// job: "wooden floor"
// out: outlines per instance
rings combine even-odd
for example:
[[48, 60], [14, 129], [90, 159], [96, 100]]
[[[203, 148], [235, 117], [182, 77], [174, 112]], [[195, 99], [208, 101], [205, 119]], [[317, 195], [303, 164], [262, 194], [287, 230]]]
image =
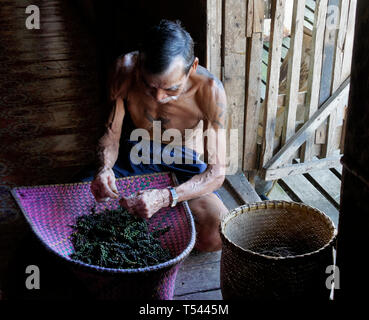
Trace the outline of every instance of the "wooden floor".
[[342, 167], [335, 168], [315, 171], [307, 174], [287, 177], [279, 180], [268, 195], [269, 199], [274, 200], [281, 200], [302, 202], [323, 211], [326, 215], [330, 217], [337, 228], [338, 224], [340, 198], [341, 178]]

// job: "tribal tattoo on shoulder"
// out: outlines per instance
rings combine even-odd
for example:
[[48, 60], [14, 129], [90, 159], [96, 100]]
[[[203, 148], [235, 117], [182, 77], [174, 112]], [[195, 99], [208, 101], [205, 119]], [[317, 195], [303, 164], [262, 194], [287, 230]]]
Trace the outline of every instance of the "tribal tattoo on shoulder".
[[222, 102], [217, 102], [217, 107], [221, 108], [217, 110], [217, 115], [214, 120], [213, 118], [212, 124], [214, 124], [219, 127], [219, 128], [224, 129], [224, 125], [221, 123], [224, 122], [224, 118], [226, 109], [226, 104]]
[[202, 75], [211, 79], [214, 80], [214, 81], [218, 87], [224, 90], [224, 88], [222, 82], [205, 68], [199, 65], [197, 68], [196, 73], [200, 75]]
[[[223, 122], [224, 124], [224, 119], [226, 112], [226, 103], [223, 101], [217, 101], [216, 104], [217, 108], [216, 115], [212, 117], [211, 122], [212, 124], [217, 126], [218, 127], [223, 129], [224, 127], [225, 126], [221, 123]], [[201, 66], [198, 66], [196, 73], [212, 79], [218, 88], [220, 90], [224, 91], [224, 88], [222, 82], [212, 74], [205, 68]]]

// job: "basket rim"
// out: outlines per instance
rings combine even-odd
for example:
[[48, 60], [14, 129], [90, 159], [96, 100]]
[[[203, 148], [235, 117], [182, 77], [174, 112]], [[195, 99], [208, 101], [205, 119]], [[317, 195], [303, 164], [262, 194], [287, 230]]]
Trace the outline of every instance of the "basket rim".
[[[227, 216], [222, 220], [219, 228], [220, 234], [223, 240], [232, 245], [241, 251], [246, 252], [252, 255], [268, 259], [275, 260], [284, 260], [300, 258], [305, 258], [312, 255], [320, 252], [333, 245], [335, 241], [337, 234], [337, 230], [332, 220], [325, 213], [320, 210], [316, 208], [306, 204], [293, 201], [277, 200], [266, 200], [245, 204], [240, 206], [229, 211]], [[259, 209], [277, 209], [277, 204], [282, 204], [283, 207], [287, 206], [291, 207], [295, 206], [299, 207], [303, 207], [307, 209], [312, 210], [321, 215], [322, 218], [326, 220], [333, 232], [331, 239], [323, 246], [316, 250], [302, 254], [289, 256], [279, 256], [279, 257], [267, 255], [253, 251], [249, 249], [243, 248], [237, 244], [230, 240], [230, 239], [225, 233], [225, 229], [228, 222], [233, 219], [239, 215], [246, 214], [252, 211]]]
[[[86, 268], [92, 271], [100, 273], [139, 274], [144, 272], [146, 273], [161, 270], [175, 265], [179, 263], [187, 257], [194, 247], [196, 239], [196, 231], [193, 217], [187, 201], [182, 201], [176, 205], [182, 205], [184, 209], [190, 225], [189, 226], [191, 230], [191, 238], [186, 248], [177, 256], [165, 262], [155, 265], [142, 268], [131, 269], [109, 268], [89, 264], [66, 257], [56, 251], [50, 246], [44, 242], [41, 236], [34, 226], [23, 207], [17, 193], [18, 189], [56, 186], [77, 185], [90, 184], [91, 181], [85, 182], [62, 184], [48, 184], [33, 186], [21, 186], [12, 188], [11, 192], [28, 224], [38, 239], [47, 250], [47, 251], [51, 252], [66, 262], [69, 262], [77, 266]], [[142, 176], [170, 175], [175, 186], [179, 184], [176, 176], [174, 172], [164, 171], [166, 172], [160, 172], [141, 175], [134, 175], [115, 179], [118, 180], [127, 180], [137, 176], [144, 177]]]

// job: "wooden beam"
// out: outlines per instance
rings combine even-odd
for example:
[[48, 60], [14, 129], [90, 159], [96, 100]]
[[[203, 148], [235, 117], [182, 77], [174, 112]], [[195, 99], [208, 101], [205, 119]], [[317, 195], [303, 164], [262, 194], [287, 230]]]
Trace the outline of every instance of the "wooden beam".
[[271, 200], [280, 200], [289, 201], [293, 201], [283, 188], [278, 184], [280, 183], [275, 183], [273, 187], [269, 193], [268, 192], [267, 197]]
[[206, 4], [207, 4], [207, 37], [207, 61], [206, 66], [208, 70], [212, 73], [219, 79], [221, 79], [221, 45], [222, 23], [222, 0], [207, 0]]
[[341, 180], [333, 173], [329, 170], [314, 170], [311, 172], [304, 175], [324, 196], [339, 210], [340, 198]]
[[263, 33], [264, 17], [264, 0], [252, 0], [253, 2], [253, 33]]
[[341, 0], [340, 9], [340, 13], [339, 28], [337, 37], [335, 54], [334, 58], [333, 79], [332, 88], [331, 93], [335, 92], [340, 85], [344, 79], [341, 78], [342, 64], [343, 63], [344, 47], [346, 35], [348, 14], [350, 1], [351, 0]]
[[[314, 24], [312, 40], [312, 48], [310, 60], [308, 83], [308, 88], [307, 105], [305, 117], [305, 121], [307, 121], [311, 118], [318, 108], [319, 104], [319, 99], [320, 83], [322, 68], [323, 48], [324, 34], [326, 23], [326, 17], [328, 0], [317, 0], [315, 11]], [[305, 143], [301, 151], [301, 157], [303, 162], [311, 159], [313, 155], [312, 153], [314, 141], [314, 136], [311, 136]]]
[[287, 84], [286, 107], [286, 124], [283, 126], [282, 139], [283, 146], [289, 138], [295, 133], [296, 119], [296, 115], [300, 77], [300, 70], [302, 50], [303, 30], [303, 25], [305, 10], [305, 0], [295, 2], [293, 9], [291, 34], [292, 34], [291, 40], [290, 53], [291, 58], [288, 65]]
[[331, 218], [337, 228], [338, 223], [338, 219], [339, 213], [336, 207], [332, 204], [302, 175], [293, 176], [283, 178], [282, 180], [296, 195], [299, 198], [306, 204], [316, 208], [322, 211]]
[[276, 168], [266, 169], [262, 171], [262, 176], [265, 180], [269, 181], [270, 180], [274, 180], [289, 176], [296, 175], [300, 175], [314, 170], [327, 169], [334, 167], [340, 164], [341, 155], [339, 156], [334, 156], [327, 158], [317, 160], [313, 160], [308, 162], [288, 165]]
[[[230, 135], [231, 129], [238, 129], [242, 134], [244, 130], [245, 88], [246, 52], [246, 5], [245, 1], [233, 0], [224, 0], [224, 37], [224, 65], [223, 82], [227, 97], [227, 134]], [[229, 143], [229, 150], [243, 150], [243, 135], [239, 134], [237, 140], [231, 140]], [[230, 155], [230, 163], [237, 164], [237, 168], [242, 168], [243, 156], [243, 152], [238, 152]]]
[[[319, 97], [319, 106], [326, 101], [332, 93], [333, 74], [334, 64], [334, 59], [338, 32], [339, 16], [336, 12], [339, 12], [341, 0], [328, 0], [327, 19], [324, 40], [322, 66]], [[334, 110], [325, 122], [317, 129], [315, 137], [315, 143], [320, 145], [320, 152], [324, 158], [328, 156], [333, 152], [333, 137], [336, 126], [337, 118], [337, 110]]]
[[247, 2], [247, 6], [246, 23], [246, 37], [251, 37], [253, 32], [253, 24], [254, 6], [254, 0], [248, 0]]
[[350, 6], [348, 20], [344, 50], [344, 55], [343, 59], [341, 76], [341, 80], [345, 79], [350, 76], [351, 70], [351, 63], [353, 51], [353, 47], [355, 27], [356, 11], [357, 4], [357, 0], [351, 0], [350, 2]]
[[273, 157], [273, 149], [275, 129], [278, 95], [280, 70], [281, 52], [283, 32], [284, 12], [284, 8], [285, 0], [274, 0], [272, 3], [272, 11], [270, 43], [269, 51], [268, 64], [267, 84], [265, 102], [264, 122], [263, 127], [264, 131], [262, 165], [268, 162]]
[[[307, 92], [305, 91], [300, 91], [302, 92], [298, 92], [297, 97], [297, 102], [296, 100], [297, 105], [300, 105], [305, 104]], [[278, 97], [278, 106], [286, 106], [287, 104], [287, 94], [279, 94]]]
[[226, 176], [226, 183], [232, 188], [234, 192], [238, 197], [244, 204], [249, 203], [251, 203], [261, 201], [260, 197], [257, 194], [255, 190], [248, 181], [245, 176], [242, 172], [238, 172], [238, 173], [234, 175], [230, 175]]
[[[258, 126], [261, 106], [260, 103], [261, 75], [261, 71], [263, 43], [262, 32], [251, 32], [250, 37], [247, 38], [246, 71], [245, 116], [243, 158], [243, 171], [250, 171], [258, 169], [257, 157], [258, 157], [257, 150]], [[264, 10], [259, 9], [252, 10], [254, 15], [258, 14], [258, 18], [247, 16], [247, 19], [251, 19], [258, 22], [257, 25], [263, 21]], [[254, 0], [249, 2], [257, 3], [259, 7], [264, 3], [260, 0]], [[249, 20], [245, 23], [249, 26]], [[257, 26], [256, 30], [261, 29]]]
[[298, 131], [279, 151], [272, 159], [265, 164], [264, 169], [275, 169], [289, 161], [291, 157], [300, 146], [310, 137], [314, 134], [315, 130], [319, 127], [332, 111], [342, 104], [347, 102], [349, 91], [349, 79], [347, 79], [340, 87], [321, 107]]

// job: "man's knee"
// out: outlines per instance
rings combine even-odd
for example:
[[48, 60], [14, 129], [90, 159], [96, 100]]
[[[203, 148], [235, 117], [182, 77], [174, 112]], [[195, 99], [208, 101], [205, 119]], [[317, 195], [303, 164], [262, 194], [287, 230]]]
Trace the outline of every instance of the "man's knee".
[[216, 197], [216, 195], [211, 195], [209, 196], [205, 196], [197, 199], [191, 200], [190, 207], [193, 213], [196, 225], [197, 237], [196, 248], [201, 251], [216, 251], [221, 249], [221, 240], [219, 232], [219, 228], [221, 220], [227, 212], [226, 208], [219, 198]]

